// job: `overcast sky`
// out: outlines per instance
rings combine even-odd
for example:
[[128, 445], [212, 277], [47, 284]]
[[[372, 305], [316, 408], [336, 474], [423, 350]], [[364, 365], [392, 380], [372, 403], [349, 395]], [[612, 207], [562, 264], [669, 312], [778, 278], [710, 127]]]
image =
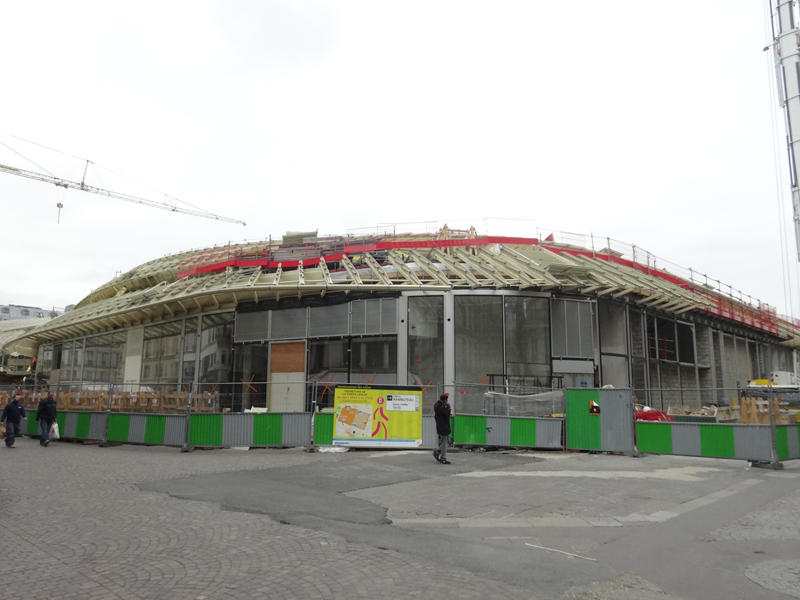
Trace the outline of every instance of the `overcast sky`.
[[[339, 234], [378, 223], [473, 220], [480, 232], [487, 217], [513, 219], [518, 223], [489, 222], [489, 233], [579, 232], [630, 242], [667, 260], [721, 280], [794, 316], [800, 316], [796, 254], [784, 144], [775, 160], [771, 101], [763, 0], [640, 2], [298, 1], [161, 2], [5, 2], [0, 41], [3, 63], [0, 130], [93, 161], [86, 182], [121, 192], [160, 200], [157, 190], [221, 215], [247, 221], [247, 227], [173, 214], [0, 173], [0, 302], [62, 307], [76, 302], [119, 272], [165, 254], [247, 238], [279, 237], [288, 230], [319, 230], [321, 234]], [[0, 163], [80, 181], [84, 163], [0, 134], [3, 141], [29, 160], [0, 145]], [[788, 266], [782, 267], [781, 217], [788, 236]], [[64, 203], [59, 225], [57, 203]], [[793, 280], [785, 290], [786, 270]]]

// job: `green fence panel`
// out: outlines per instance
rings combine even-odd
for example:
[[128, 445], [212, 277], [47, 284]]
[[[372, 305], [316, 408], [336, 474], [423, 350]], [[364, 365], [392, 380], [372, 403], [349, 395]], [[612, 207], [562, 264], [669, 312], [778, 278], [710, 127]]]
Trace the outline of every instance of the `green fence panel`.
[[464, 445], [486, 445], [486, 440], [487, 428], [486, 417], [481, 416], [457, 415], [455, 419], [457, 425], [455, 429], [454, 443]]
[[512, 418], [510, 421], [510, 446], [525, 446], [536, 447], [536, 424], [538, 422], [534, 419], [516, 419]]
[[28, 435], [39, 435], [39, 424], [35, 420], [35, 412], [29, 410], [29, 414], [25, 433]]
[[222, 437], [223, 415], [219, 414], [206, 414], [204, 415], [191, 415], [189, 426], [190, 426], [189, 437], [189, 445], [196, 446], [222, 446]]
[[732, 426], [718, 425], [700, 425], [700, 433], [701, 455], [705, 457], [736, 458], [735, 450], [734, 433]]
[[572, 449], [601, 450], [601, 423], [600, 414], [590, 414], [591, 401], [600, 404], [600, 391], [596, 389], [567, 389], [566, 394], [566, 405], [567, 447]]
[[59, 431], [59, 435], [62, 436], [64, 435], [66, 419], [66, 413], [60, 410], [57, 414], [57, 419], [56, 421], [58, 425]]
[[326, 413], [319, 413], [314, 416], [314, 445], [333, 445], [333, 432], [334, 414]]
[[777, 456], [778, 460], [789, 460], [788, 427], [775, 427], [776, 437]]
[[75, 439], [88, 439], [91, 420], [91, 413], [80, 413], [77, 417], [77, 422], [75, 434]]
[[130, 415], [126, 414], [112, 414], [109, 415], [107, 440], [117, 442], [127, 442], [128, 438], [130, 423]]
[[283, 414], [255, 414], [253, 418], [253, 446], [277, 446], [282, 445]]
[[160, 415], [148, 415], [146, 421], [144, 441], [145, 444], [164, 445], [166, 423], [166, 416]]
[[636, 422], [636, 437], [638, 450], [641, 452], [661, 454], [672, 454], [673, 450], [672, 439], [672, 426], [668, 423], [658, 423]]

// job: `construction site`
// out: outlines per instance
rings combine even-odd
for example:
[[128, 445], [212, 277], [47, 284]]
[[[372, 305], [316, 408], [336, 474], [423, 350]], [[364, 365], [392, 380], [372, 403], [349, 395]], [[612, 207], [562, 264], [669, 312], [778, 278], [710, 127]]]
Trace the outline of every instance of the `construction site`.
[[554, 233], [543, 239], [478, 235], [475, 228], [455, 230], [442, 225], [433, 232], [399, 233], [400, 224], [339, 236], [319, 236], [316, 232], [290, 233], [281, 239], [229, 244], [165, 257], [142, 264], [98, 287], [66, 315], [3, 334], [2, 353], [30, 358], [36, 366], [24, 381], [32, 404], [44, 389], [55, 390], [64, 409], [168, 412], [185, 410], [190, 392], [208, 412], [261, 410], [278, 413], [320, 411], [332, 406], [334, 386], [341, 384], [420, 386], [429, 408], [441, 392], [449, 392], [459, 412], [483, 415], [488, 392], [528, 398], [566, 388], [632, 388], [638, 404], [660, 410], [701, 411], [703, 406], [737, 406], [751, 380], [768, 383], [774, 373], [795, 373], [800, 324], [767, 306], [704, 276], [666, 262], [637, 247], [605, 238]]

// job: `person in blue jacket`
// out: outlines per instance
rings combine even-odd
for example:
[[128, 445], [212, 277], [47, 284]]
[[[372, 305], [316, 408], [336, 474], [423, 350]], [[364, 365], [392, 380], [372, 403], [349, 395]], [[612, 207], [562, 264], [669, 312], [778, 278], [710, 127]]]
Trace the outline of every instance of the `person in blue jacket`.
[[6, 431], [6, 436], [5, 443], [8, 448], [13, 448], [16, 437], [20, 435], [20, 424], [23, 419], [27, 419], [27, 413], [24, 408], [19, 402], [19, 394], [14, 394], [11, 401], [4, 408], [0, 417], [0, 423], [5, 423]]
[[51, 429], [57, 418], [57, 403], [54, 397], [54, 393], [50, 390], [45, 398], [40, 401], [37, 411], [35, 420], [40, 426], [40, 445], [47, 447], [50, 442], [49, 437]]

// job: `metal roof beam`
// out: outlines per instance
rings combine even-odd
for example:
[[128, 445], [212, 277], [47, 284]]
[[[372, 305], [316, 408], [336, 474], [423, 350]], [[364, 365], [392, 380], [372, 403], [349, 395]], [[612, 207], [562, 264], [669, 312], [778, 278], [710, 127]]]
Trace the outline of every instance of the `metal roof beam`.
[[394, 251], [389, 251], [387, 254], [387, 259], [390, 264], [395, 267], [400, 274], [410, 283], [416, 285], [421, 285], [421, 281], [413, 270], [405, 264], [401, 258], [396, 255]]
[[509, 283], [488, 261], [485, 262], [466, 251], [461, 248], [454, 247], [454, 255], [471, 267], [474, 271], [479, 273], [489, 280], [493, 281], [496, 288], [506, 287]]
[[319, 265], [319, 269], [323, 276], [324, 281], [328, 285], [334, 285], [331, 277], [330, 272], [324, 260], [320, 260]]
[[349, 259], [345, 253], [341, 258], [340, 262], [344, 265], [345, 269], [350, 277], [351, 281], [357, 285], [362, 285], [362, 281], [360, 276], [352, 263]]
[[440, 284], [452, 287], [453, 283], [448, 278], [437, 266], [421, 253], [414, 249], [408, 249], [409, 255], [413, 258], [415, 263], [433, 279], [439, 282]]
[[431, 256], [436, 258], [452, 272], [458, 276], [472, 288], [481, 287], [482, 283], [468, 269], [464, 267], [450, 256], [435, 247], [431, 251]]
[[364, 259], [371, 270], [381, 283], [388, 285], [392, 285], [391, 281], [375, 258], [368, 253], [363, 254]]

